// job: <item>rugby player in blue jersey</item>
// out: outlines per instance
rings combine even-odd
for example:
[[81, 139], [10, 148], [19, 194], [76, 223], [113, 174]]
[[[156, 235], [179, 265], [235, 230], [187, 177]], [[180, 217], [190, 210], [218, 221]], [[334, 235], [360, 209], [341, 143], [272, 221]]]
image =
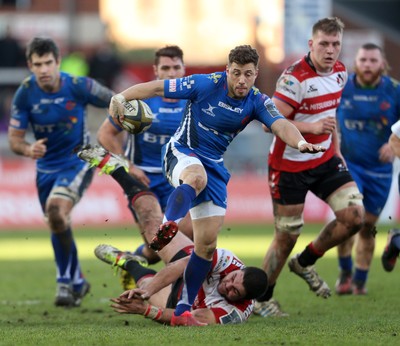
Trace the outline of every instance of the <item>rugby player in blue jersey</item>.
[[160, 80], [135, 85], [114, 96], [110, 104], [110, 114], [115, 120], [123, 118], [123, 107], [121, 102], [134, 99], [144, 99], [156, 96], [188, 100], [180, 126], [175, 134], [163, 149], [163, 166], [164, 174], [175, 188], [168, 201], [164, 217], [164, 222], [159, 228], [151, 244], [152, 248], [158, 250], [163, 248], [176, 233], [178, 228], [177, 223], [190, 211], [193, 225], [194, 243], [194, 251], [191, 255], [184, 274], [184, 287], [178, 304], [171, 321], [171, 325], [198, 325], [198, 321], [190, 314], [190, 308], [200, 287], [211, 267], [211, 262], [217, 243], [217, 236], [222, 227], [227, 205], [227, 186], [230, 176], [223, 163], [223, 155], [231, 141], [253, 120], [258, 120], [286, 143], [300, 152], [317, 153], [326, 149], [322, 146], [307, 143], [296, 127], [282, 116], [268, 96], [260, 92], [254, 85], [258, 72], [259, 55], [255, 49], [245, 44], [232, 49], [228, 58], [228, 64], [225, 71], [201, 75], [191, 75], [180, 79]]
[[[35, 37], [28, 45], [26, 52], [27, 64], [33, 74], [25, 79], [15, 93], [8, 135], [11, 150], [17, 154], [36, 160], [37, 172], [36, 182], [40, 203], [47, 223], [51, 231], [51, 239], [55, 255], [57, 288], [56, 292], [55, 305], [72, 307], [80, 305], [83, 297], [89, 291], [90, 285], [83, 276], [71, 227], [71, 212], [92, 180], [93, 171], [88, 164], [80, 160], [75, 153], [76, 149], [89, 142], [89, 134], [87, 126], [86, 108], [88, 104], [104, 108], [108, 107], [113, 92], [90, 78], [82, 77], [75, 77], [60, 71], [60, 50], [52, 39]], [[36, 140], [31, 143], [25, 139], [29, 125]]]
[[[150, 189], [158, 199], [162, 209], [164, 211], [167, 203], [167, 199], [174, 189], [165, 178], [162, 172], [161, 155], [161, 149], [169, 140], [179, 126], [187, 100], [169, 99], [157, 96], [144, 101], [150, 106], [154, 117], [151, 127], [142, 134], [130, 135], [125, 131], [110, 117], [105, 120], [98, 131], [98, 141], [105, 149], [115, 154], [125, 156], [129, 162], [129, 173]], [[156, 79], [162, 80], [180, 78], [186, 73], [183, 58], [183, 52], [179, 46], [165, 46], [155, 52], [155, 59], [153, 68]], [[150, 264], [157, 262], [159, 258], [157, 254], [147, 246], [141, 245], [134, 254], [144, 256]], [[178, 228], [189, 237], [192, 238], [192, 228], [189, 214], [183, 219]], [[137, 217], [130, 202], [129, 206], [137, 222]], [[129, 281], [125, 277], [122, 283], [127, 282], [129, 286]], [[138, 222], [139, 228], [142, 223]], [[133, 287], [123, 287], [127, 289]], [[142, 233], [146, 231], [142, 229]]]
[[[365, 210], [365, 223], [359, 232], [353, 237], [338, 245], [339, 263], [341, 271], [335, 287], [337, 295], [350, 294], [363, 295], [367, 293], [366, 284], [369, 270], [373, 256], [375, 245], [376, 224], [389, 196], [392, 180], [394, 155], [388, 143], [391, 132], [391, 127], [400, 117], [400, 84], [387, 75], [387, 65], [383, 50], [374, 43], [366, 43], [358, 49], [355, 59], [355, 72], [350, 75], [342, 94], [342, 99], [337, 111], [338, 126], [341, 134], [340, 149], [348, 168], [360, 191], [363, 195], [363, 202]], [[352, 248], [355, 241], [355, 269], [353, 274]]]

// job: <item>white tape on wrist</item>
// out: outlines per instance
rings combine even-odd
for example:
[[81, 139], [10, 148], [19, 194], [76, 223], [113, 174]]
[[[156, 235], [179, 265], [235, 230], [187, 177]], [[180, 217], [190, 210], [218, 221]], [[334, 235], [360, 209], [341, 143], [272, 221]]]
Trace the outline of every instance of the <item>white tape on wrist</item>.
[[116, 94], [115, 96], [114, 94], [114, 99], [121, 103], [126, 102], [126, 101], [125, 97], [121, 94]]
[[297, 145], [299, 151], [301, 147], [302, 146], [305, 144], [309, 144], [304, 140], [300, 140]]

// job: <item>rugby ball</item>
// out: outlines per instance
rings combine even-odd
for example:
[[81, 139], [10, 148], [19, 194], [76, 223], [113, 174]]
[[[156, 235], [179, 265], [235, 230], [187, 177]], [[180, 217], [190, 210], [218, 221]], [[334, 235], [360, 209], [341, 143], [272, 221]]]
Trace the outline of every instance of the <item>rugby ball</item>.
[[120, 123], [123, 129], [132, 134], [139, 134], [147, 130], [151, 126], [153, 118], [152, 112], [150, 108], [144, 101], [140, 100], [133, 100], [129, 101], [126, 101], [122, 103], [124, 107], [124, 119]]

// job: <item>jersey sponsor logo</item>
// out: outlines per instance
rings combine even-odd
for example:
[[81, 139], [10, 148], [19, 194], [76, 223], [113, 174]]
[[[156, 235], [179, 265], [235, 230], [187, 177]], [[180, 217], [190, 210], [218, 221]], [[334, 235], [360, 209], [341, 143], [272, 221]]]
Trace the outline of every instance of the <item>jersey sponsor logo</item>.
[[176, 92], [176, 79], [173, 79], [169, 81], [169, 89], [168, 87], [169, 92]]
[[170, 137], [169, 135], [158, 135], [148, 132], [144, 132], [143, 135], [143, 140], [148, 143], [156, 144], [157, 143], [163, 145], [167, 143], [169, 141]]
[[208, 103], [209, 107], [207, 108], [202, 108], [202, 112], [206, 113], [206, 114], [211, 116], [214, 117], [215, 117], [215, 114], [213, 112], [214, 109], [218, 107], [213, 107], [212, 105]]
[[235, 258], [233, 258], [231, 265], [233, 265], [239, 268], [240, 269], [246, 268], [245, 267], [245, 266], [242, 262]]
[[284, 77], [286, 76], [282, 77], [282, 81], [281, 82], [286, 85], [288, 86], [292, 86], [294, 83], [294, 82], [290, 80], [286, 77]]
[[243, 111], [244, 110], [238, 107], [233, 108], [233, 107], [221, 101], [219, 101], [218, 106], [222, 108], [226, 109], [233, 112], [241, 114]]
[[159, 107], [159, 113], [170, 113], [168, 114], [175, 113], [180, 113], [184, 110], [183, 109], [182, 107], [173, 108]]
[[355, 94], [353, 97], [353, 98], [355, 101], [372, 102], [376, 102], [378, 100], [378, 96], [376, 95], [361, 95]]
[[317, 103], [307, 104], [307, 102], [304, 103], [301, 108], [304, 109], [313, 111], [318, 110], [323, 110], [333, 108], [340, 104], [340, 98], [336, 98], [338, 99], [332, 99]]
[[50, 124], [44, 125], [34, 124], [33, 127], [35, 132], [38, 133], [52, 133], [55, 128], [56, 128], [56, 124]]
[[284, 75], [279, 78], [277, 82], [277, 90], [285, 91], [290, 94], [295, 95], [296, 95], [296, 92], [290, 88], [294, 85], [294, 82], [290, 80], [287, 76]]
[[242, 322], [242, 320], [240, 314], [234, 309], [232, 309], [229, 313], [219, 318], [221, 324], [237, 324]]
[[280, 115], [280, 113], [271, 99], [267, 99], [264, 103], [264, 105], [267, 110], [273, 118]]

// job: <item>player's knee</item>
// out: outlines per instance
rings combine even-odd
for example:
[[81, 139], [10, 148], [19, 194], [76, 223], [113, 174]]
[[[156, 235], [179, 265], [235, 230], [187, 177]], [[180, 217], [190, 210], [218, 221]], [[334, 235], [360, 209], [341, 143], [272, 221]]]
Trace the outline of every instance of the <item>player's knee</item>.
[[304, 221], [301, 215], [296, 215], [298, 216], [276, 216], [275, 219], [275, 228], [277, 232], [288, 233], [288, 234], [299, 235], [304, 224]]
[[57, 232], [61, 232], [65, 230], [67, 225], [67, 216], [63, 215], [62, 214], [60, 208], [57, 204], [54, 204], [50, 203], [46, 210], [46, 220], [48, 224], [52, 231]]
[[183, 183], [188, 184], [193, 187], [196, 191], [197, 196], [201, 191], [203, 191], [207, 184], [207, 177], [202, 174], [200, 174], [194, 173], [184, 179]]
[[375, 225], [375, 223], [367, 222], [365, 222], [359, 232], [359, 237], [366, 239], [374, 238], [377, 232]]
[[361, 194], [356, 186], [350, 186], [350, 187], [342, 189], [333, 193], [332, 195], [328, 197], [327, 202], [333, 211], [335, 212], [354, 206], [358, 206], [363, 207], [363, 195]]

